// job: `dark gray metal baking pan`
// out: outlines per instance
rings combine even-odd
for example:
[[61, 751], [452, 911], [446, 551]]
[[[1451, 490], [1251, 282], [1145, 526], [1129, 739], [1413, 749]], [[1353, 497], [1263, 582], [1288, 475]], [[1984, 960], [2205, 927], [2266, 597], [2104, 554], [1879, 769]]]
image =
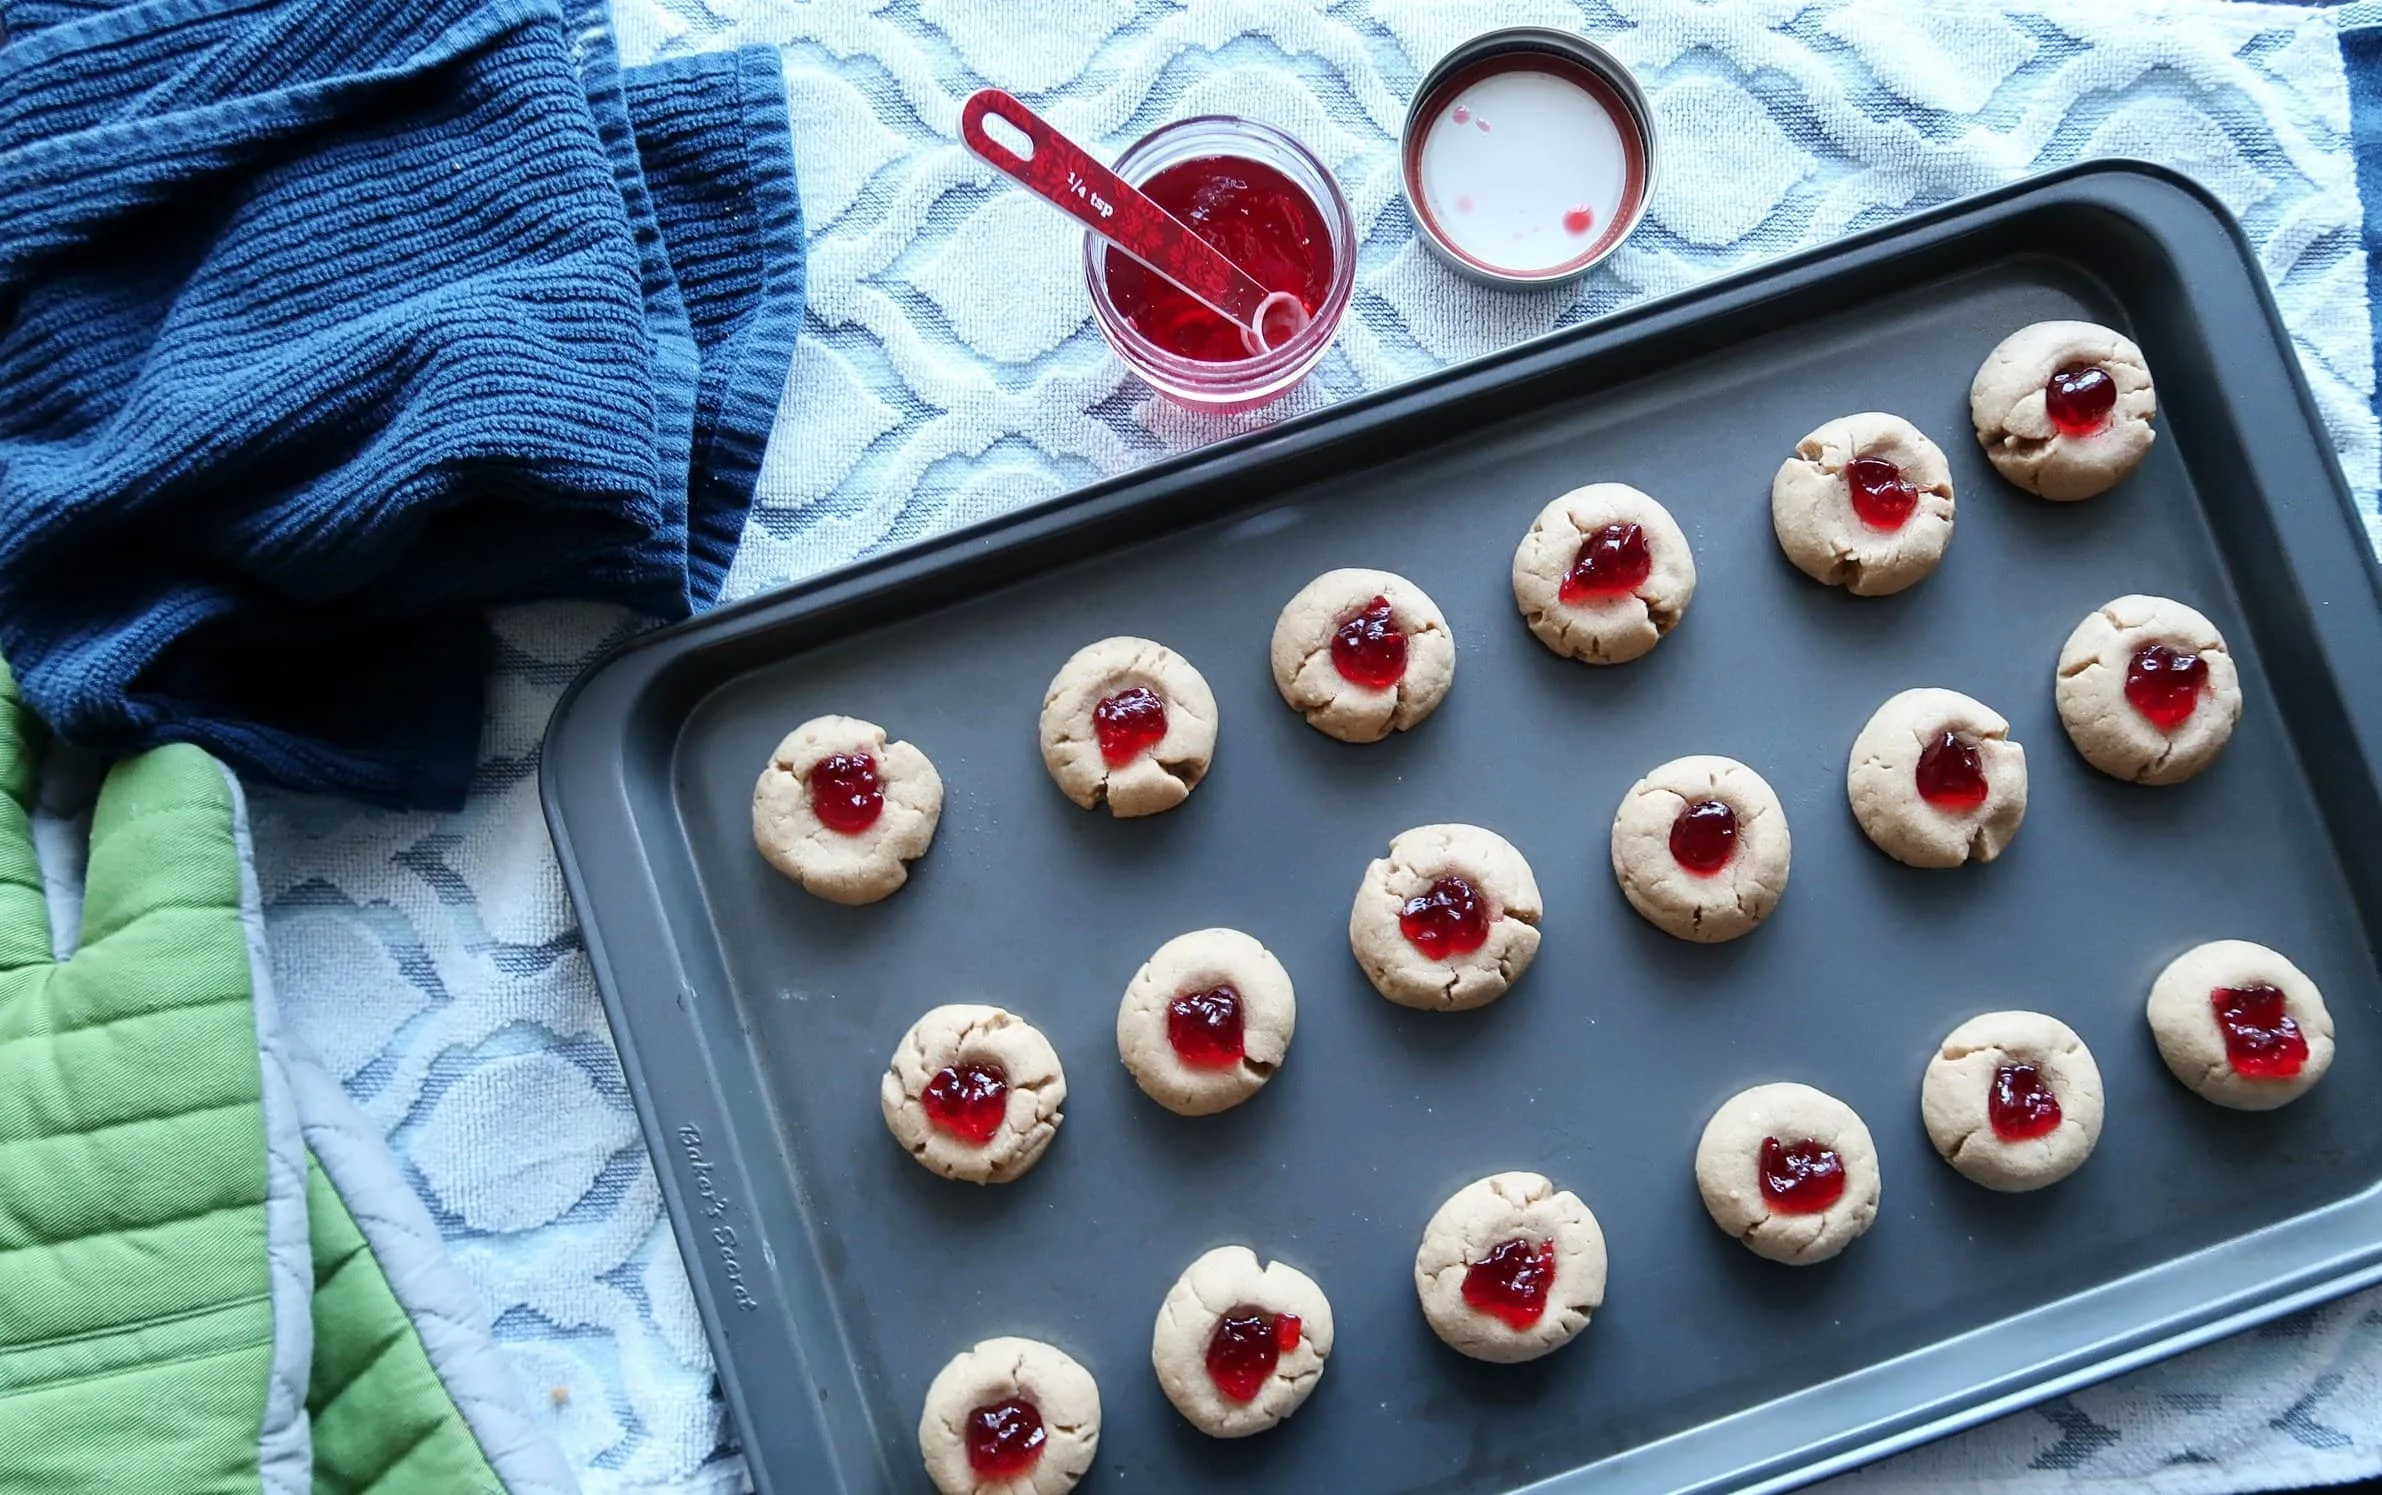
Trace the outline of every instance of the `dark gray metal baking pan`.
[[[1106, 1418], [1090, 1491], [1669, 1491], [1793, 1485], [2382, 1277], [2382, 1047], [2373, 934], [2382, 909], [2382, 616], [2373, 561], [2260, 275], [2238, 230], [2203, 190], [2155, 168], [2101, 163], [2034, 180], [1233, 441], [643, 637], [588, 674], [557, 710], [542, 763], [548, 816], [754, 1478], [774, 1495], [923, 1491], [913, 1432], [926, 1383], [950, 1354], [989, 1334], [1047, 1337], [1097, 1374]], [[1482, 1366], [1440, 1347], [1417, 1311], [1409, 1269], [1423, 1220], [1462, 1182], [1519, 1166], [1545, 1171], [1592, 1204], [1611, 1242], [1610, 1301], [1578, 1344], [1527, 1367]], [[1375, 997], [1345, 949], [1345, 912], [1362, 869], [1403, 826], [1450, 819], [1498, 828], [1531, 857], [1546, 899], [1544, 952], [1512, 994], [1472, 1015], [1410, 1013]], [[2146, 790], [2097, 775], [2066, 744], [2052, 705], [2053, 660], [2071, 625], [2114, 594], [2179, 596], [2214, 618], [2241, 659], [2247, 715], [2221, 762], [2186, 787]], [[816, 902], [765, 866], [749, 844], [750, 784], [782, 731], [825, 710], [871, 717], [929, 752], [949, 786], [939, 838], [904, 892], [865, 910]], [[2160, 379], [2162, 436], [2141, 471], [2101, 500], [2054, 506], [2001, 484], [1969, 435], [1965, 391], [1986, 350], [2020, 324], [2071, 315], [2129, 328]], [[1709, 949], [1668, 940], [1627, 909], [1606, 865], [1611, 810], [1641, 770], [1690, 751], [1742, 757], [1779, 789], [1796, 831], [1792, 889], [1757, 935]], [[1917, 1121], [1917, 1079], [1936, 1039], [1973, 1012], [2021, 1004], [2060, 1014], [2093, 1045], [2109, 1087], [2106, 1137], [2077, 1177], [2037, 1195], [1990, 1195], [1936, 1160]], [[1794, 440], [1829, 416], [1876, 407], [1911, 417], [1951, 455], [1960, 527], [1941, 572], [1901, 597], [1861, 601], [1806, 582], [1776, 550], [1767, 483]], [[1798, 1271], [1757, 1260], [1709, 1225], [1691, 1184], [1690, 1153], [1709, 1111], [1741, 1085], [1793, 1077], [1854, 1103], [1880, 1140], [1885, 1194], [1874, 1231], [1832, 1264]], [[1238, 1240], [1312, 1273], [1334, 1302], [1339, 1352], [1302, 1413], [1260, 1438], [1208, 1441], [1170, 1410], [1147, 1367], [1152, 1317], [1175, 1273], [1205, 1247]], [[1067, 1125], [1030, 1177], [988, 1190], [932, 1178], [884, 1135], [874, 1089], [899, 1033], [928, 1005], [998, 1000], [1044, 1027], [1069, 1069]], [[1870, 849], [1843, 801], [1848, 743], [1881, 699], [1920, 683], [1958, 687], [2005, 711], [2030, 754], [2031, 809], [2012, 850], [1991, 866], [1917, 873]], [[1603, 672], [1555, 658], [1525, 633], [1507, 588], [1511, 548], [1544, 500], [1608, 477], [1660, 496], [1692, 537], [1702, 579], [1685, 623], [1646, 660]], [[1297, 980], [1300, 1028], [1286, 1067], [1253, 1103], [1186, 1121], [1142, 1098], [1114, 1058], [1113, 1011], [1129, 975], [1164, 938], [1211, 923], [1251, 930]], [[1177, 812], [1133, 823], [1075, 809], [1046, 779], [1034, 742], [1042, 687], [1074, 647], [1120, 631], [1164, 639], [1205, 671], [1223, 716], [1213, 773]], [[1280, 704], [1265, 664], [1276, 609], [1310, 575], [1339, 564], [1399, 570], [1440, 601], [1459, 641], [1455, 689], [1419, 730], [1373, 747], [1329, 742]], [[2151, 976], [2186, 945], [2224, 935], [2284, 949], [2329, 993], [2341, 1046], [2331, 1081], [2286, 1111], [2248, 1116], [2201, 1103], [2164, 1073], [2141, 1017]]]

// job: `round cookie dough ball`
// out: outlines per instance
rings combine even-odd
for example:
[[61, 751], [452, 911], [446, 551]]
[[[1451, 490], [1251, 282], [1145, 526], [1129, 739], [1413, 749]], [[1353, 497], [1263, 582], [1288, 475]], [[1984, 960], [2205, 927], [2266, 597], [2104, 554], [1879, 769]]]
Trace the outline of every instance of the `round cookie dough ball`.
[[1540, 943], [1541, 896], [1528, 863], [1513, 845], [1492, 831], [1460, 823], [1415, 827], [1393, 838], [1387, 856], [1368, 865], [1352, 906], [1349, 925], [1351, 950], [1378, 992], [1398, 1005], [1433, 1010], [1467, 1010], [1495, 1000], [1527, 969]]
[[757, 848], [770, 864], [814, 895], [844, 905], [860, 905], [882, 900], [905, 884], [908, 862], [924, 854], [933, 839], [943, 801], [943, 785], [933, 765], [919, 749], [906, 742], [889, 742], [882, 726], [856, 718], [830, 714], [804, 722], [780, 742], [755, 784], [752, 828]]
[[1621, 483], [1598, 483], [1576, 489], [1552, 501], [1539, 513], [1517, 550], [1511, 571], [1516, 602], [1533, 635], [1557, 654], [1594, 664], [1622, 664], [1649, 652], [1684, 616], [1695, 591], [1696, 570], [1686, 537], [1665, 508], [1643, 492]]
[[1002, 1337], [983, 1341], [949, 1361], [929, 1386], [919, 1427], [919, 1445], [927, 1473], [941, 1495], [1061, 1495], [1073, 1489], [1092, 1464], [1098, 1447], [1101, 1413], [1096, 1381], [1076, 1360], [1051, 1345], [1026, 1338]]
[[2287, 1104], [2313, 1088], [2331, 1066], [2335, 1050], [2333, 1023], [2318, 987], [2290, 961], [2272, 949], [2244, 940], [2219, 940], [2197, 946], [2172, 961], [2153, 983], [2146, 1014], [2163, 1061], [2182, 1083], [2206, 1100], [2236, 1110], [2268, 1110]]
[[1257, 940], [1235, 929], [1209, 928], [1181, 935], [1163, 944], [1131, 979], [1119, 1008], [1116, 1033], [1121, 1060], [1142, 1089], [1162, 1106], [1186, 1117], [1214, 1114], [1243, 1102], [1264, 1086], [1284, 1059], [1294, 1031], [1296, 1007], [1292, 981], [1276, 957]]
[[1611, 860], [1616, 877], [1631, 906], [1657, 927], [1678, 938], [1707, 943], [1727, 942], [1748, 933], [1765, 919], [1784, 894], [1791, 860], [1791, 840], [1783, 807], [1766, 780], [1745, 764], [1720, 756], [1687, 756], [1662, 764], [1631, 786], [1616, 811], [1611, 832]]
[[1834, 419], [1807, 435], [1773, 478], [1772, 499], [1773, 527], [1786, 558], [1811, 578], [1864, 597], [1897, 593], [1923, 579], [1938, 566], [1953, 534], [1955, 500], [1949, 465], [1941, 450], [1909, 421], [1877, 411]]
[[1207, 772], [1216, 742], [1218, 715], [1215, 699], [1202, 675], [1179, 654], [1151, 640], [1121, 635], [1090, 644], [1069, 658], [1048, 686], [1040, 719], [1040, 741], [1046, 768], [1066, 796], [1085, 809], [1105, 804], [1116, 818], [1130, 818], [1160, 813], [1182, 803]]
[[1427, 1223], [1414, 1265], [1415, 1284], [1426, 1319], [1442, 1341], [1462, 1353], [1487, 1362], [1512, 1363], [1535, 1359], [1562, 1347], [1584, 1330], [1605, 1296], [1607, 1257], [1603, 1234], [1593, 1214], [1575, 1194], [1557, 1190], [1548, 1178], [1531, 1172], [1507, 1172], [1477, 1180], [1446, 1200]]
[[1455, 660], [1453, 636], [1437, 605], [1415, 584], [1387, 571], [1347, 568], [1325, 572], [1299, 591], [1279, 614], [1270, 645], [1273, 678], [1284, 700], [1316, 729], [1343, 742], [1368, 743], [1410, 728], [1432, 713], [1450, 688]]
[[2069, 738], [2089, 764], [2115, 777], [2149, 785], [2169, 785], [2189, 779], [2213, 762], [2231, 736], [2243, 708], [2238, 672], [2221, 635], [2205, 616], [2183, 603], [2160, 597], [2131, 595], [2114, 599], [2080, 622], [2061, 649], [2055, 688], [2056, 703]]
[[1240, 1438], [1266, 1430], [1294, 1414], [1316, 1387], [1334, 1343], [1331, 1307], [1319, 1287], [1309, 1277], [1277, 1261], [1260, 1266], [1255, 1254], [1244, 1245], [1212, 1249], [1193, 1262], [1175, 1283], [1159, 1309], [1152, 1341], [1152, 1364], [1168, 1400], [1200, 1431], [1217, 1438]]
[[1997, 858], [2016, 834], [2027, 806], [2027, 784], [2024, 748], [2008, 737], [2009, 723], [1997, 713], [1970, 697], [1947, 689], [1923, 688], [1901, 691], [1879, 707], [1854, 741], [1847, 770], [1848, 795], [1855, 817], [1870, 840], [1889, 856], [1912, 867], [1941, 868]]
[[2154, 442], [2155, 391], [2142, 353], [2135, 343], [2110, 328], [2083, 321], [2046, 321], [2020, 329], [1994, 348], [1975, 377], [1970, 394], [1973, 425], [1987, 456], [2002, 476], [2017, 486], [2053, 501], [2091, 499], [2115, 485], [2137, 467]]
[[1726, 1101], [1706, 1124], [1696, 1153], [1695, 1175], [1705, 1205], [1716, 1225], [1761, 1257], [1795, 1266], [1828, 1260], [1868, 1230], [1876, 1217], [1881, 1189], [1877, 1155], [1870, 1133], [1850, 1106], [1814, 1088], [1794, 1082], [1753, 1086]]
[[1965, 1177], [1994, 1191], [2030, 1191], [2060, 1181], [2083, 1164], [2097, 1143], [2103, 1123], [2104, 1093], [2098, 1067], [2078, 1034], [2055, 1018], [2028, 1010], [1985, 1013], [1958, 1026], [1944, 1039], [1925, 1070], [1921, 1095], [1922, 1121], [1938, 1153]]
[[881, 1109], [891, 1134], [925, 1167], [942, 1176], [981, 1184], [1011, 1181], [1031, 1170], [1049, 1145], [1062, 1119], [1066, 1085], [1059, 1059], [1046, 1038], [1030, 1024], [998, 1006], [951, 1003], [928, 1011], [903, 1035], [880, 1086]]

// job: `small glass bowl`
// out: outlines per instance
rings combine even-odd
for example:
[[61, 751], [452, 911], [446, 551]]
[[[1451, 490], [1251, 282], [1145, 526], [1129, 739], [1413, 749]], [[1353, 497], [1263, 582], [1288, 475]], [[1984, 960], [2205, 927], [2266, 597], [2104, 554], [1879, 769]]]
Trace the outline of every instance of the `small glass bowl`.
[[1153, 343], [1126, 321], [1111, 299], [1106, 279], [1107, 244], [1091, 232], [1084, 237], [1084, 266], [1096, 322], [1121, 360], [1139, 377], [1170, 399], [1192, 408], [1222, 413], [1255, 409], [1279, 398], [1308, 374], [1326, 351], [1352, 295], [1357, 242], [1352, 215], [1330, 171], [1292, 137], [1271, 127], [1229, 115], [1191, 117], [1162, 126], [1133, 145], [1112, 166], [1125, 182], [1138, 187], [1163, 169], [1191, 159], [1236, 155], [1272, 166], [1310, 196], [1325, 222], [1334, 261], [1330, 287], [1308, 326], [1280, 346], [1250, 358], [1214, 363], [1183, 357]]

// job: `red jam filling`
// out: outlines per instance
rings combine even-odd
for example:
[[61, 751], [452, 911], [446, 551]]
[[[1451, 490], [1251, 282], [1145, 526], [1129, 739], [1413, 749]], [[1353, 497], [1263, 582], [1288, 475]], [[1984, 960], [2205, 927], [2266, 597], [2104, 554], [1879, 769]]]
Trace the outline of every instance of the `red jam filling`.
[[1988, 1097], [1988, 1120], [1994, 1132], [2002, 1141], [2015, 1142], [2044, 1136], [2058, 1128], [2063, 1117], [2057, 1096], [2042, 1079], [2038, 1066], [2031, 1064], [2007, 1064], [1997, 1068]]
[[2100, 365], [2070, 365], [2055, 372], [2046, 383], [2046, 411], [2053, 425], [2060, 433], [2073, 437], [2088, 436], [2106, 427], [2118, 393], [2112, 376]]
[[1171, 1046], [1185, 1066], [1202, 1069], [1225, 1068], [1238, 1063], [1245, 1055], [1243, 1003], [1231, 986], [1220, 986], [1176, 996], [1167, 1008], [1167, 1032]]
[[[1138, 184], [1141, 191], [1268, 290], [1292, 294], [1312, 317], [1329, 294], [1335, 263], [1329, 229], [1313, 200], [1277, 168], [1235, 156], [1211, 156], [1175, 163]], [[1106, 249], [1105, 275], [1110, 298], [1122, 318], [1153, 343], [1178, 356], [1210, 363], [1238, 362], [1251, 357], [1239, 327], [1120, 250]]]
[[1145, 686], [1135, 686], [1099, 701], [1093, 712], [1095, 734], [1104, 760], [1112, 767], [1123, 766], [1163, 739], [1169, 727], [1164, 699]]
[[974, 1061], [943, 1068], [932, 1077], [921, 1098], [925, 1114], [933, 1126], [980, 1147], [997, 1133], [1005, 1116], [1008, 1090], [1005, 1073], [998, 1065]]
[[1989, 791], [1977, 747], [1947, 728], [1937, 734], [1920, 755], [1915, 772], [1917, 793], [1928, 803], [1950, 810], [1970, 810], [1984, 803]]
[[1766, 1136], [1760, 1150], [1759, 1180], [1761, 1192], [1775, 1211], [1788, 1214], [1809, 1214], [1826, 1210], [1840, 1199], [1846, 1187], [1846, 1174], [1838, 1152], [1809, 1139], [1786, 1142]]
[[963, 1440], [971, 1471], [989, 1481], [1015, 1478], [1031, 1471], [1043, 1453], [1047, 1433], [1036, 1405], [1022, 1399], [1014, 1398], [972, 1409], [963, 1423]]
[[1274, 1373], [1282, 1355], [1296, 1348], [1303, 1329], [1298, 1315], [1270, 1315], [1259, 1309], [1244, 1306], [1221, 1317], [1207, 1347], [1205, 1361], [1209, 1375], [1221, 1394], [1232, 1401], [1245, 1403], [1254, 1399]]
[[1544, 1315], [1555, 1276], [1556, 1250], [1552, 1241], [1534, 1241], [1514, 1237], [1496, 1244], [1485, 1257], [1469, 1264], [1461, 1288], [1465, 1302], [1477, 1310], [1492, 1315], [1516, 1330], [1527, 1330]]
[[1717, 800], [1705, 800], [1685, 807], [1675, 819], [1669, 833], [1669, 848], [1674, 859], [1689, 872], [1704, 876], [1715, 875], [1727, 865], [1735, 850], [1739, 829], [1737, 816], [1731, 807]]
[[1631, 593], [1651, 575], [1652, 559], [1643, 528], [1635, 523], [1614, 523], [1603, 528], [1583, 541], [1572, 565], [1559, 585], [1559, 599], [1572, 604]]
[[1468, 880], [1453, 874], [1438, 879], [1423, 893], [1408, 900], [1400, 913], [1400, 928], [1405, 937], [1425, 955], [1436, 960], [1469, 953], [1485, 945], [1491, 921], [1486, 901]]
[[2308, 1044], [2297, 1022], [2287, 1015], [2284, 993], [2272, 985], [2262, 983], [2240, 988], [2221, 988], [2211, 991], [2212, 1004], [2231, 1068], [2245, 1078], [2290, 1078], [2300, 1073], [2308, 1057]]
[[884, 803], [874, 758], [865, 753], [835, 754], [817, 761], [806, 778], [812, 807], [819, 821], [830, 829], [850, 836], [864, 831], [878, 819]]
[[1331, 639], [1331, 655], [1336, 671], [1351, 684], [1374, 689], [1386, 689], [1395, 685], [1407, 669], [1408, 637], [1393, 625], [1389, 601], [1376, 595], [1361, 611], [1341, 624]]
[[2204, 658], [2197, 653], [2180, 651], [2163, 644], [2152, 644], [2137, 651], [2130, 660], [2124, 687], [2126, 698], [2138, 713], [2162, 731], [2172, 731], [2192, 715], [2209, 673]]
[[1871, 456], [1853, 457], [1844, 470], [1851, 503], [1857, 517], [1868, 528], [1886, 532], [1898, 529], [1910, 518], [1918, 503], [1918, 491], [1894, 462]]

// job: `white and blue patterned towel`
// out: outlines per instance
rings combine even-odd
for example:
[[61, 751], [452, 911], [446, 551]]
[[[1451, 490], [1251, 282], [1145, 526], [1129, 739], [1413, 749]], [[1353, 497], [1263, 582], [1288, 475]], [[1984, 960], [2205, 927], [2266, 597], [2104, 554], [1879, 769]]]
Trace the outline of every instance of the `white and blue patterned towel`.
[[[614, 0], [625, 61], [758, 42], [783, 51], [810, 249], [808, 322], [728, 594], [740, 595], [1050, 495], [1213, 437], [1224, 427], [1157, 403], [1122, 373], [1089, 323], [1073, 228], [996, 179], [954, 141], [957, 102], [986, 83], [1026, 96], [1068, 132], [1112, 151], [1170, 117], [1219, 110], [1270, 120], [1311, 143], [1341, 177], [1364, 235], [1357, 299], [1333, 353], [1286, 409], [1306, 409], [2045, 167], [2104, 153], [2159, 159], [2206, 182], [2239, 214], [2259, 249], [2354, 487], [2371, 498], [2378, 460], [2364, 257], [2336, 10], [2204, 0], [2014, 0], [1996, 5], [1824, 0]], [[387, 1134], [593, 1493], [741, 1488], [700, 1331], [535, 800], [536, 742], [561, 687], [630, 621], [600, 609], [547, 606], [506, 615], [478, 790], [459, 816], [394, 816], [260, 792], [259, 839], [279, 981], [295, 1025]], [[1642, 232], [1572, 295], [1492, 294], [1457, 280], [1414, 243], [1392, 146], [1418, 72], [1465, 35], [1522, 20], [1576, 27], [1618, 51], [1656, 99], [1665, 156], [1659, 193]], [[2226, 1490], [2343, 1478], [2382, 1467], [2382, 1296], [2365, 1295], [2034, 1410], [1852, 1477], [1860, 1488], [1917, 1491]]]

